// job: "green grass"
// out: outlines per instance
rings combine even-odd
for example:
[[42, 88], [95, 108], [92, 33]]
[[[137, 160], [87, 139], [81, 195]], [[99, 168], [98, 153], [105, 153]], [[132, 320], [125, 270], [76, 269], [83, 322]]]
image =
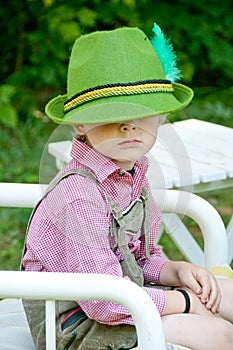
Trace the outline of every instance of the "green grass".
[[[16, 182], [37, 183], [39, 180], [39, 170], [41, 158], [45, 145], [54, 128], [52, 123], [41, 120], [33, 119], [13, 130], [6, 128], [1, 128], [0, 149], [1, 147], [0, 182]], [[0, 208], [0, 239], [1, 243], [0, 247], [0, 270], [17, 270], [19, 267], [27, 222], [30, 215], [31, 209], [17, 208]]]
[[25, 233], [26, 228], [28, 219], [30, 215], [31, 209], [15, 208], [1, 208], [0, 215], [1, 226], [0, 233], [1, 242], [0, 261], [0, 270], [15, 270], [19, 269], [23, 246]]

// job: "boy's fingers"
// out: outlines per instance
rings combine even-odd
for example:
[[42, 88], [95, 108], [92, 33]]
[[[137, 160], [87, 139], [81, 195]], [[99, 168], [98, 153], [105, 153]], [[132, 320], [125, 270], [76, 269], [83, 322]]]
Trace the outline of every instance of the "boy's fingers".
[[202, 287], [196, 279], [192, 278], [190, 278], [189, 282], [187, 279], [186, 287], [187, 287], [192, 290], [193, 293], [199, 296], [202, 294]]
[[217, 290], [211, 294], [213, 294], [213, 295], [207, 303], [206, 305], [207, 309], [211, 310], [213, 313], [218, 312], [216, 311], [220, 309], [219, 308], [221, 300], [221, 295], [219, 290]]
[[203, 275], [198, 279], [200, 288], [200, 293], [196, 293], [199, 297], [202, 303], [206, 303], [209, 300], [210, 294], [211, 289], [210, 282], [208, 275]]
[[219, 307], [221, 299], [221, 295], [220, 290], [217, 283], [216, 283], [215, 279], [211, 279], [211, 277], [209, 282], [210, 290], [208, 297], [208, 300], [204, 301], [208, 310], [211, 310], [214, 314], [219, 308]]

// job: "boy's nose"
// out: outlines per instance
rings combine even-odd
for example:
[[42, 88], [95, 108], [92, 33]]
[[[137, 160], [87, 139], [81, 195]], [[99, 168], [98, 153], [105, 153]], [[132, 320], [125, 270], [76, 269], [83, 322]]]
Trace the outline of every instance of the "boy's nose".
[[120, 130], [123, 132], [127, 132], [136, 130], [137, 127], [136, 126], [134, 122], [132, 121], [133, 122], [124, 123], [120, 125]]

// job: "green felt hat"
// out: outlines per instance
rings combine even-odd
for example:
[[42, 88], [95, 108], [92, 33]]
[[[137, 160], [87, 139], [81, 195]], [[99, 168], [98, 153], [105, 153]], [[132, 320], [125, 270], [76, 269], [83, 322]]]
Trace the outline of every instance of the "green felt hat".
[[[56, 123], [73, 124], [95, 124], [119, 122], [174, 112], [182, 109], [189, 104], [193, 96], [193, 91], [188, 87], [173, 81], [172, 74], [166, 73], [167, 67], [174, 70], [178, 71], [173, 61], [163, 57], [164, 50], [163, 45], [154, 43], [138, 28], [121, 28], [109, 31], [100, 31], [82, 36], [75, 41], [72, 51], [68, 68], [67, 89], [67, 94], [57, 96], [48, 102], [45, 109], [48, 116]], [[169, 42], [168, 49], [172, 50]]]

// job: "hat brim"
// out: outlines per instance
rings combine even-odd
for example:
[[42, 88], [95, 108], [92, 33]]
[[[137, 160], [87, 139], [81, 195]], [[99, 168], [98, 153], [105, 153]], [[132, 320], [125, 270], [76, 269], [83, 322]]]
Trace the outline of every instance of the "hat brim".
[[155, 115], [167, 114], [176, 112], [186, 107], [191, 101], [193, 97], [193, 91], [188, 87], [178, 83], [174, 83], [174, 91], [171, 93], [160, 92], [137, 95], [120, 96], [100, 98], [86, 103], [65, 114], [64, 111], [64, 102], [68, 99], [67, 95], [59, 95], [48, 102], [45, 108], [46, 114], [55, 122], [61, 124], [68, 124], [72, 125], [79, 124], [99, 124], [119, 122], [148, 117]]

